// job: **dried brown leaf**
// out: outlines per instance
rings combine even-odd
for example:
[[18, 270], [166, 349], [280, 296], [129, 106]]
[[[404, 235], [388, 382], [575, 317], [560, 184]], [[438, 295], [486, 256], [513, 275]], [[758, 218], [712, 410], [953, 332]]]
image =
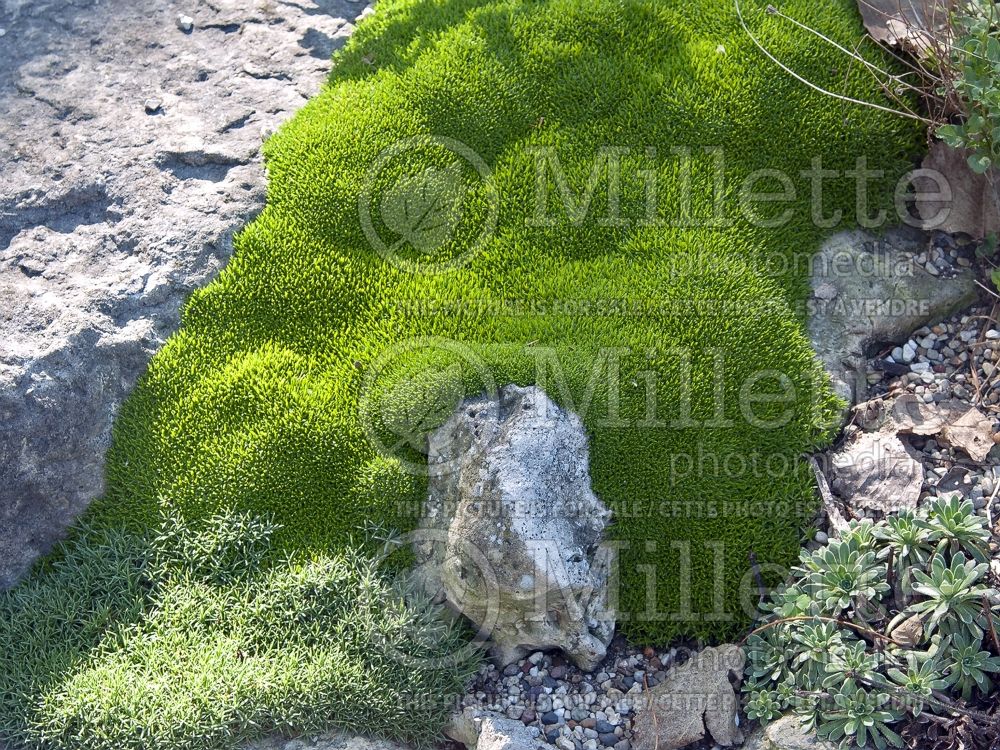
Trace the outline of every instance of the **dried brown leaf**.
[[892, 630], [889, 634], [895, 643], [900, 646], [906, 648], [913, 648], [919, 643], [923, 633], [923, 623], [920, 615], [913, 615]]
[[730, 678], [742, 675], [745, 657], [741, 648], [730, 643], [716, 647], [706, 648], [686, 663], [671, 670], [664, 681], [644, 694], [644, 705], [638, 708], [633, 724], [635, 734], [632, 745], [639, 750], [674, 750], [698, 741], [710, 734], [715, 743], [724, 747], [742, 744], [744, 735], [738, 725], [739, 703]]
[[924, 435], [938, 435], [943, 442], [963, 450], [976, 462], [984, 461], [993, 445], [993, 434], [991, 421], [979, 410], [960, 401], [953, 399], [934, 404], [927, 404], [913, 394], [904, 394], [895, 401], [891, 413], [892, 425], [897, 433]]
[[944, 0], [858, 0], [858, 5], [866, 30], [873, 39], [891, 46], [896, 46], [918, 54], [926, 53], [934, 48], [934, 39], [940, 37], [947, 27], [949, 3]]
[[834, 533], [839, 535], [848, 529], [849, 525], [840, 506], [834, 499], [825, 475], [814, 457], [810, 456], [809, 461], [814, 473], [824, 509], [827, 515], [830, 526]]
[[[920, 219], [931, 228], [946, 232], [967, 234], [975, 239], [982, 239], [991, 233], [1000, 231], [1000, 204], [987, 176], [973, 173], [967, 162], [968, 151], [960, 149], [955, 149], [940, 141], [934, 141], [923, 161], [921, 168], [939, 173], [940, 177], [915, 176], [913, 183], [918, 198], [915, 202]], [[1000, 175], [994, 167], [990, 176], [995, 181], [1000, 180]], [[929, 196], [921, 199], [920, 195]]]
[[831, 463], [832, 486], [848, 506], [888, 512], [915, 508], [919, 499], [924, 477], [922, 465], [912, 456], [907, 448], [895, 434], [877, 433], [860, 433], [856, 439], [832, 456]]
[[993, 437], [991, 421], [974, 407], [970, 407], [963, 415], [942, 430], [941, 436], [948, 444], [963, 449], [975, 462], [984, 462], [993, 446]]
[[967, 407], [954, 399], [934, 404], [926, 404], [920, 397], [907, 393], [900, 396], [893, 405], [891, 413], [891, 425], [895, 432], [925, 436], [936, 435], [950, 422], [957, 418]]

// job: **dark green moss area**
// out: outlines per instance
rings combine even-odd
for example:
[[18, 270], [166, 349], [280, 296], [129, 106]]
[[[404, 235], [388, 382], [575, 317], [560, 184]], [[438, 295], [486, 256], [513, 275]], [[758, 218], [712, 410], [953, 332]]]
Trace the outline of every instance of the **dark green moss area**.
[[[663, 644], [678, 635], [727, 638], [747, 625], [739, 591], [756, 585], [748, 574], [751, 551], [761, 564], [791, 565], [813, 506], [811, 475], [799, 455], [829, 439], [834, 403], [801, 329], [808, 259], [831, 228], [817, 228], [812, 220], [809, 170], [818, 158], [825, 169], [853, 170], [860, 156], [882, 176], [866, 181], [869, 210], [892, 209], [892, 191], [917, 144], [918, 130], [905, 120], [821, 97], [768, 63], [741, 30], [730, 0], [535, 0], [383, 0], [340, 55], [328, 85], [265, 146], [270, 182], [267, 209], [238, 236], [236, 257], [218, 279], [189, 300], [181, 330], [160, 353], [120, 416], [110, 461], [110, 492], [95, 513], [103, 524], [150, 525], [161, 503], [193, 520], [225, 507], [270, 514], [284, 527], [277, 538], [288, 549], [338, 550], [367, 519], [410, 527], [427, 487], [420, 469], [423, 439], [463, 397], [506, 382], [542, 384], [558, 402], [581, 412], [591, 438], [592, 476], [597, 494], [619, 513], [613, 536], [623, 544], [621, 599], [624, 632], [636, 640]], [[871, 76], [836, 51], [748, 2], [747, 20], [776, 56], [818, 85], [872, 101], [881, 100]], [[792, 0], [784, 11], [852, 47], [861, 31], [852, 0]], [[780, 170], [792, 180], [795, 198], [741, 212], [740, 186], [755, 170]], [[856, 178], [843, 174], [825, 181], [823, 216], [843, 211], [842, 227], [855, 224]], [[775, 176], [762, 175], [757, 192], [782, 191]], [[595, 187], [588, 212], [579, 203], [591, 178]], [[761, 226], [785, 211], [791, 214], [781, 226]], [[608, 187], [619, 160], [619, 190]]]

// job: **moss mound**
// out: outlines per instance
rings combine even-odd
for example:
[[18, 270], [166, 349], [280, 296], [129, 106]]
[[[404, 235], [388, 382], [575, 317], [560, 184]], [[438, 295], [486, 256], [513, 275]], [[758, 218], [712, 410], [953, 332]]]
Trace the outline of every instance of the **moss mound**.
[[208, 750], [234, 748], [272, 732], [305, 733], [340, 727], [352, 733], [365, 732], [422, 747], [432, 747], [479, 662], [460, 630], [443, 627], [434, 608], [402, 605], [399, 594], [369, 558], [352, 551], [295, 555], [274, 566], [260, 565], [272, 553], [273, 523], [244, 514], [223, 513], [191, 525], [170, 514], [146, 534], [85, 528], [61, 548], [53, 562], [12, 591], [0, 593], [0, 741], [9, 739], [21, 746], [83, 750]]
[[[819, 158], [826, 169], [853, 169], [859, 156], [883, 176], [866, 184], [871, 210], [886, 208], [918, 134], [905, 121], [819, 96], [765, 62], [738, 25], [730, 0], [527, 0], [383, 0], [340, 55], [327, 87], [265, 146], [270, 182], [267, 209], [239, 235], [234, 260], [215, 282], [191, 297], [181, 330], [159, 355], [120, 417], [110, 464], [110, 493], [96, 511], [102, 524], [150, 525], [162, 501], [192, 521], [226, 506], [271, 515], [284, 527], [277, 538], [284, 549], [338, 550], [367, 518], [410, 527], [427, 489], [419, 446], [461, 398], [508, 382], [543, 385], [560, 404], [581, 412], [590, 434], [594, 490], [619, 516], [614, 532], [622, 544], [622, 626], [631, 638], [663, 644], [678, 635], [724, 638], [746, 624], [738, 593], [754, 585], [747, 559], [787, 566], [795, 561], [802, 526], [813, 511], [811, 478], [798, 455], [828, 438], [833, 401], [801, 330], [807, 261], [826, 231], [812, 221], [808, 171]], [[748, 3], [749, 22], [779, 58], [819, 85], [875, 101], [879, 95], [869, 76], [836, 52]], [[789, 0], [784, 10], [846, 44], [861, 32], [852, 0]], [[779, 169], [793, 182], [795, 198], [741, 211], [740, 186], [748, 174]], [[822, 213], [855, 217], [855, 178], [844, 174], [825, 180]], [[757, 192], [782, 192], [778, 178], [764, 174]]]

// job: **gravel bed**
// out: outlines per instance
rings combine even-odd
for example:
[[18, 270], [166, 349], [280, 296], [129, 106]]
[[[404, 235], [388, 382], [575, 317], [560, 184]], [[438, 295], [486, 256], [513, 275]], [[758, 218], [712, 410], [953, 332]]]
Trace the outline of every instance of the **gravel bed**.
[[[663, 681], [672, 666], [685, 663], [699, 648], [697, 644], [661, 650], [643, 649], [628, 645], [621, 636], [616, 636], [609, 650], [609, 656], [598, 670], [592, 673], [583, 672], [556, 653], [537, 652], [500, 670], [492, 664], [483, 664], [462, 705], [494, 711], [523, 722], [536, 737], [563, 750], [597, 750], [604, 748], [631, 750], [632, 721], [646, 691]], [[707, 741], [690, 747], [707, 749], [719, 747]]]
[[[1000, 326], [995, 305], [987, 304], [973, 307], [939, 324], [917, 330], [907, 342], [870, 360], [872, 398], [893, 397], [909, 393], [931, 404], [953, 399], [977, 408], [991, 420], [995, 441], [1000, 441]], [[984, 463], [975, 462], [960, 449], [943, 444], [933, 437], [911, 435], [905, 440], [915, 451], [924, 468], [925, 477], [921, 500], [932, 495], [958, 493], [972, 501], [979, 513], [989, 518], [991, 528], [997, 533], [994, 523], [1000, 516], [1000, 443], [995, 444]], [[860, 428], [851, 425], [845, 432], [849, 433]]]

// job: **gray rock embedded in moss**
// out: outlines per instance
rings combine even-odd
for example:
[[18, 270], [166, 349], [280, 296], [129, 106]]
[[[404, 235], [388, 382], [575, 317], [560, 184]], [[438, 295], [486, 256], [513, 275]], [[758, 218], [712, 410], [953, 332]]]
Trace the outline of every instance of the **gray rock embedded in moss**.
[[787, 714], [764, 727], [760, 727], [751, 734], [744, 745], [742, 750], [838, 750], [836, 745], [818, 738], [813, 734], [802, 727], [797, 716]]
[[916, 328], [940, 320], [974, 301], [977, 295], [973, 273], [966, 269], [928, 272], [929, 262], [922, 263], [915, 260], [928, 247], [928, 236], [916, 230], [902, 228], [890, 230], [881, 238], [861, 230], [842, 232], [829, 239], [811, 261], [811, 296], [808, 302], [808, 334], [813, 347], [831, 378], [835, 392], [850, 404], [865, 401], [867, 390], [865, 362], [870, 350], [880, 345], [905, 341]]
[[[15, 581], [103, 489], [103, 464], [114, 414], [160, 345], [177, 328], [182, 301], [217, 273], [232, 252], [232, 235], [264, 205], [265, 174], [260, 157], [261, 139], [314, 94], [330, 68], [329, 54], [344, 41], [367, 4], [353, 0], [305, 0], [296, 3], [232, 0], [169, 2], [165, 0], [6, 0], [0, 4], [0, 28], [7, 29], [0, 47], [0, 252], [0, 545], [0, 588]], [[178, 13], [192, 16], [194, 26], [186, 33], [177, 26]]]
[[540, 388], [507, 385], [494, 400], [484, 396], [463, 401], [447, 423], [431, 436], [429, 448], [429, 499], [415, 548], [419, 564], [415, 573], [426, 589], [477, 624], [483, 637], [490, 638], [493, 656], [504, 665], [538, 649], [561, 649], [581, 668], [592, 669], [604, 658], [615, 627], [614, 612], [608, 607], [608, 581], [612, 559], [601, 543], [610, 514], [590, 487], [588, 439], [579, 417], [556, 406]]

